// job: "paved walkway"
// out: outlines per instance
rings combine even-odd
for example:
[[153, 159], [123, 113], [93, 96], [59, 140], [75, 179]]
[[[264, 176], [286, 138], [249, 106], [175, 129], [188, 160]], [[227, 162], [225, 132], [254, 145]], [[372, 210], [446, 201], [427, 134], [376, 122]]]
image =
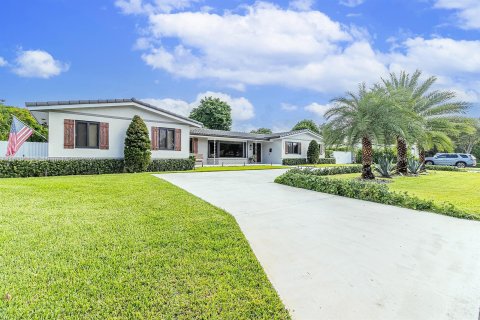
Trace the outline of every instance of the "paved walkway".
[[261, 171], [162, 174], [158, 176], [231, 213], [236, 219], [272, 283], [295, 319], [416, 319], [420, 320], [465, 319], [478, 320], [480, 310], [480, 223], [334, 196], [275, 184], [272, 180], [285, 170], [266, 170]]

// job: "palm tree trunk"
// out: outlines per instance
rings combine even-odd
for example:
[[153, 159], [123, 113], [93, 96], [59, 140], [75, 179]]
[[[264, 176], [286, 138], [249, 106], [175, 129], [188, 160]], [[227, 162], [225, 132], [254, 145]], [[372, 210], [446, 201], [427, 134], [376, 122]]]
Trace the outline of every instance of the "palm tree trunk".
[[362, 173], [362, 179], [375, 179], [375, 177], [372, 171], [371, 165], [372, 165], [373, 154], [373, 150], [371, 141], [369, 137], [363, 137], [362, 140], [362, 166], [363, 164]]
[[406, 175], [408, 173], [407, 166], [407, 144], [404, 138], [399, 136], [397, 136], [397, 171], [398, 173]]
[[420, 147], [419, 150], [419, 160], [421, 164], [421, 168], [420, 171], [425, 171], [425, 152], [424, 148]]

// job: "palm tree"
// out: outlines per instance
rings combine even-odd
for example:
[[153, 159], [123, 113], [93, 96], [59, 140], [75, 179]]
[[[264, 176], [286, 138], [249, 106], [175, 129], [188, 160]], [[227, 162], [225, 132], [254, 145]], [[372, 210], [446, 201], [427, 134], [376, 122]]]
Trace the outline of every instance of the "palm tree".
[[374, 179], [374, 175], [371, 168], [373, 160], [373, 142], [379, 142], [384, 140], [386, 133], [394, 132], [402, 135], [407, 124], [408, 114], [402, 109], [400, 109], [391, 104], [387, 98], [387, 92], [378, 85], [369, 90], [364, 83], [359, 84], [358, 93], [349, 92], [343, 97], [336, 98], [332, 100], [333, 106], [325, 114], [326, 119], [330, 121], [327, 124], [330, 134], [329, 138], [342, 143], [346, 141], [352, 146], [358, 143], [362, 144], [362, 179]]
[[464, 113], [468, 109], [469, 105], [464, 102], [452, 102], [456, 95], [453, 91], [430, 90], [437, 78], [432, 76], [420, 83], [420, 79], [422, 72], [417, 69], [411, 76], [403, 70], [399, 75], [391, 73], [389, 79], [382, 79], [384, 88], [389, 94], [392, 103], [398, 107], [413, 112], [421, 119], [422, 127], [420, 133], [417, 129], [418, 122], [413, 122], [411, 127], [405, 131], [405, 135], [396, 135], [397, 147], [397, 171], [403, 174], [407, 174], [407, 141], [410, 140], [418, 144], [420, 153], [420, 161], [423, 162], [425, 158], [425, 149], [435, 146], [447, 150], [452, 149], [452, 143], [449, 134], [455, 133], [458, 128], [464, 126], [465, 122], [465, 118], [458, 117], [458, 114]]

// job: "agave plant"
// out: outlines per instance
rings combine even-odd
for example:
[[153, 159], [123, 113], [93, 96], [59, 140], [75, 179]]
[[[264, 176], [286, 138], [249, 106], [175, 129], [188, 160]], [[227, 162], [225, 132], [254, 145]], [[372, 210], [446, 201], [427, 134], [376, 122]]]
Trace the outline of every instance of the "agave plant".
[[410, 174], [417, 175], [419, 174], [422, 168], [423, 164], [423, 163], [413, 158], [411, 158], [407, 160], [407, 165], [408, 171]]
[[378, 158], [378, 163], [375, 164], [375, 169], [382, 177], [387, 178], [391, 178], [392, 173], [395, 171], [396, 167], [394, 161], [390, 158], [386, 156]]

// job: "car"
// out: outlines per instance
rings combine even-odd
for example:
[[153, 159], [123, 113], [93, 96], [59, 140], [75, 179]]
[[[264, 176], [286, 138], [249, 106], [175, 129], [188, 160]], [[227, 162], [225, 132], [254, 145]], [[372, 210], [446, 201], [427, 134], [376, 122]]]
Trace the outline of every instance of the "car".
[[455, 166], [459, 168], [471, 167], [475, 167], [477, 164], [476, 157], [471, 154], [459, 153], [438, 153], [431, 157], [425, 157], [425, 165], [436, 165], [451, 166]]

